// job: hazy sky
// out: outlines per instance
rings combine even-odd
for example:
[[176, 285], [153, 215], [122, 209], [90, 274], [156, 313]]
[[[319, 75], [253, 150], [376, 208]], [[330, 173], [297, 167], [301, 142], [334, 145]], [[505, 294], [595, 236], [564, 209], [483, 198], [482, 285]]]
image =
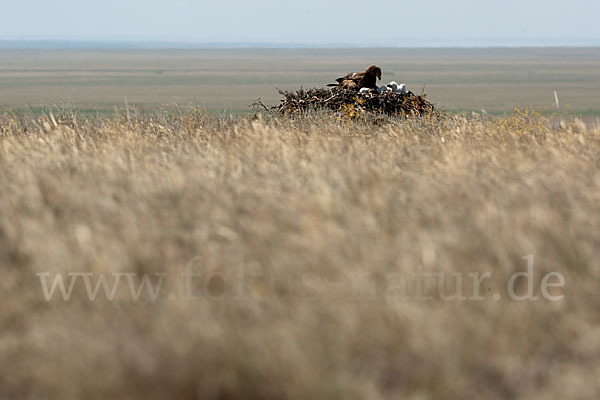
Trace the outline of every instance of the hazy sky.
[[168, 0], [108, 0], [96, 1], [74, 0], [0, 0], [0, 39], [31, 39], [188, 41], [193, 42], [261, 42], [322, 44], [329, 43], [342, 43], [362, 45], [439, 45], [600, 44], [600, 0], [416, 0], [402, 1], [380, 0], [347, 1], [309, 0], [287, 2], [283, 0]]

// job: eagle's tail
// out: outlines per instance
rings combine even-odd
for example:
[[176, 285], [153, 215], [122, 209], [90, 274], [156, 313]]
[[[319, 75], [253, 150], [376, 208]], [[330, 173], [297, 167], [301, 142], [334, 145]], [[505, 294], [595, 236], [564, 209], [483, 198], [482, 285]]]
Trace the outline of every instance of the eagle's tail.
[[331, 84], [327, 84], [326, 86], [331, 87], [335, 87], [339, 86], [339, 83], [335, 83], [335, 84], [333, 83], [329, 83]]

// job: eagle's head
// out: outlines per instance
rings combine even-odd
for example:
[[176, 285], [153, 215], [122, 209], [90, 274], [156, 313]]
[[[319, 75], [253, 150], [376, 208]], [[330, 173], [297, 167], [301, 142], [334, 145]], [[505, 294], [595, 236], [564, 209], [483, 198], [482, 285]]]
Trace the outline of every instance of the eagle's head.
[[373, 74], [379, 79], [381, 79], [381, 75], [382, 73], [381, 68], [378, 67], [374, 65], [371, 65], [365, 72], [368, 74]]

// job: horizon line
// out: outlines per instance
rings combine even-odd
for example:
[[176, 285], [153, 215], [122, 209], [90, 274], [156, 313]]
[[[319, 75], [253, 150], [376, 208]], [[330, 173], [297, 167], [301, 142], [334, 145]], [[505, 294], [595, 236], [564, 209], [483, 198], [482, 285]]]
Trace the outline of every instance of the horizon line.
[[566, 40], [555, 42], [551, 40], [527, 40], [523, 41], [507, 40], [482, 40], [477, 43], [468, 40], [442, 41], [435, 39], [429, 39], [415, 43], [366, 43], [328, 42], [294, 42], [244, 41], [201, 41], [126, 39], [32, 39], [24, 38], [4, 39], [0, 38], [0, 49], [46, 49], [50, 50], [71, 49], [139, 49], [157, 50], [164, 49], [180, 49], [184, 50], [199, 49], [346, 49], [361, 48], [384, 49], [393, 48], [397, 49], [440, 48], [462, 48], [466, 49], [489, 48], [591, 48], [600, 47], [600, 41], [595, 39], [588, 39]]

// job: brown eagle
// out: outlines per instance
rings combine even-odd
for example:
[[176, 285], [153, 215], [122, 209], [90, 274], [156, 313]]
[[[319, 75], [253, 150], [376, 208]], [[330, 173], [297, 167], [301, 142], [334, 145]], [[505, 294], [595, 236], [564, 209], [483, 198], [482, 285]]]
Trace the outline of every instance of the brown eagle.
[[380, 68], [374, 65], [368, 68], [363, 72], [354, 72], [347, 75], [343, 77], [336, 79], [337, 84], [329, 84], [326, 86], [338, 86], [347, 89], [354, 90], [358, 90], [362, 88], [377, 89], [377, 79], [381, 79], [382, 72]]

